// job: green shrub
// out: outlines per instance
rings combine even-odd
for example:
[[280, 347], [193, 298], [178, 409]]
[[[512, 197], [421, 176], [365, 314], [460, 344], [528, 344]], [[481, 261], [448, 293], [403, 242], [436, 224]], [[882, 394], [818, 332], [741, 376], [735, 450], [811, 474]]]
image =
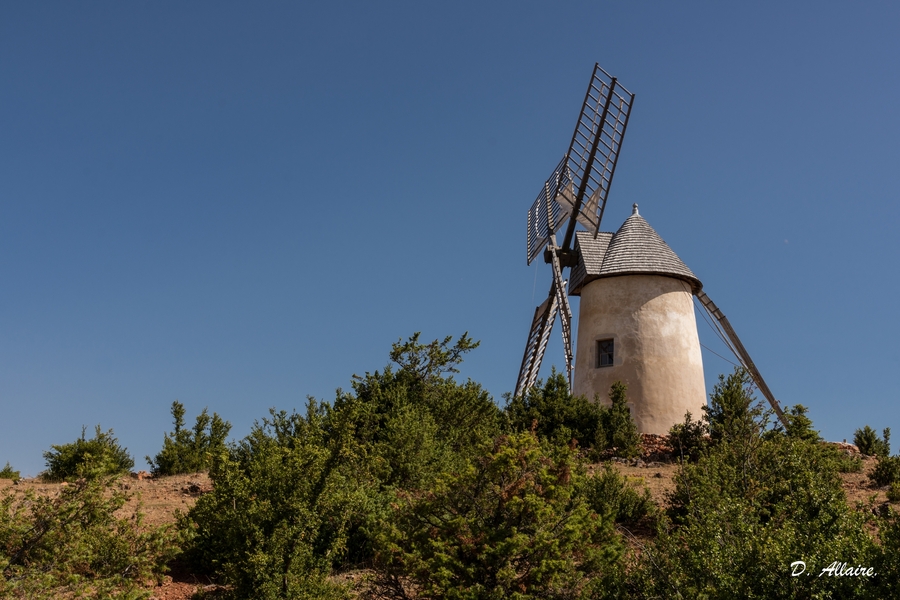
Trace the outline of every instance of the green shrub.
[[887, 486], [900, 481], [900, 456], [894, 456], [878, 455], [876, 466], [869, 475], [869, 479], [877, 486]]
[[854, 434], [854, 443], [863, 455], [870, 456], [886, 456], [890, 455], [890, 428], [883, 429], [883, 438], [878, 437], [877, 433], [867, 425], [862, 429], [857, 429]]
[[752, 380], [748, 372], [737, 366], [727, 378], [720, 373], [718, 383], [714, 386], [708, 405], [704, 408], [704, 420], [708, 424], [711, 441], [715, 443], [724, 442], [733, 442], [739, 440], [748, 441], [758, 437], [767, 427], [767, 414], [759, 404], [754, 404], [755, 399], [752, 393]]
[[126, 448], [120, 446], [111, 429], [104, 433], [97, 424], [94, 438], [89, 440], [85, 438], [85, 430], [83, 426], [81, 437], [72, 443], [51, 446], [51, 450], [43, 453], [48, 468], [42, 478], [52, 481], [71, 480], [78, 478], [92, 478], [105, 475], [116, 475], [129, 472], [134, 467], [134, 461], [128, 453]]
[[880, 543], [873, 554], [870, 564], [878, 576], [869, 580], [869, 598], [878, 599], [900, 597], [900, 515], [895, 510], [891, 510], [876, 521], [878, 528], [878, 535]]
[[[630, 598], [655, 598], [867, 598], [872, 580], [860, 577], [817, 577], [821, 570], [837, 560], [852, 565], [867, 565], [876, 547], [866, 528], [867, 515], [849, 507], [831, 456], [822, 444], [790, 435], [763, 435], [766, 416], [761, 414], [754, 427], [736, 413], [737, 428], [723, 430], [719, 441], [702, 454], [696, 464], [682, 462], [675, 479], [676, 487], [670, 498], [670, 521], [663, 526], [657, 539], [643, 548], [637, 567], [629, 574]], [[790, 577], [792, 561], [805, 560], [809, 577]], [[732, 435], [754, 430], [758, 433], [747, 435]]]
[[830, 458], [835, 470], [840, 473], [860, 473], [863, 469], [863, 461], [859, 455], [854, 455], [830, 445], [824, 445], [823, 450], [826, 457]]
[[637, 456], [640, 452], [640, 437], [633, 419], [627, 406], [626, 385], [617, 381], [611, 387], [609, 394], [611, 405], [603, 411], [601, 420], [602, 439], [604, 443], [599, 443], [600, 438], [598, 434], [598, 446], [613, 450], [615, 456], [626, 457]]
[[392, 346], [391, 359], [399, 368], [389, 365], [384, 370], [353, 377], [353, 393], [339, 392], [333, 404], [332, 416], [347, 420], [357, 443], [367, 448], [366, 452], [371, 456], [370, 469], [384, 487], [419, 487], [427, 484], [440, 471], [462, 466], [483, 440], [491, 439], [500, 432], [500, 412], [488, 393], [478, 384], [470, 380], [460, 384], [449, 374], [457, 372], [463, 355], [479, 345], [464, 334], [452, 345], [452, 337], [422, 345], [417, 332], [405, 342], [399, 341]]
[[708, 442], [707, 438], [709, 429], [706, 423], [702, 420], [692, 421], [692, 414], [688, 411], [685, 415], [684, 422], [673, 425], [668, 434], [670, 443], [676, 456], [685, 461], [696, 462]]
[[592, 448], [597, 456], [611, 450], [614, 456], [631, 457], [640, 453], [640, 438], [627, 405], [626, 386], [618, 381], [611, 388], [609, 394], [611, 406], [604, 407], [597, 398], [592, 402], [582, 396], [571, 396], [565, 376], [554, 369], [547, 380], [534, 386], [523, 396], [512, 398], [506, 396], [507, 403], [504, 409], [506, 428], [512, 432], [534, 431], [539, 437], [555, 444], [568, 444], [574, 439], [581, 447]]
[[862, 460], [859, 456], [854, 456], [843, 453], [836, 462], [836, 467], [839, 473], [858, 473], [862, 471], [864, 466]]
[[785, 428], [785, 433], [787, 436], [812, 442], [817, 442], [821, 441], [821, 437], [818, 432], [812, 428], [812, 421], [806, 415], [808, 412], [808, 408], [801, 404], [797, 404], [788, 408], [784, 413], [787, 424]]
[[213, 491], [200, 497], [180, 525], [190, 538], [186, 551], [187, 558], [199, 571], [212, 574], [231, 586], [235, 598], [343, 598], [342, 588], [328, 581], [331, 566], [345, 554], [349, 527], [354, 517], [362, 514], [370, 491], [360, 484], [358, 476], [366, 473], [363, 456], [346, 431], [331, 437], [325, 429], [328, 409], [310, 401], [306, 416], [271, 411], [271, 418], [255, 424], [250, 434], [213, 465], [210, 475], [214, 482]]
[[205, 407], [198, 417], [192, 430], [185, 429], [184, 424], [185, 408], [179, 401], [174, 400], [171, 408], [174, 424], [174, 431], [170, 434], [164, 434], [163, 447], [153, 460], [148, 455], [146, 459], [154, 475], [174, 475], [208, 470], [214, 457], [226, 452], [225, 441], [232, 425], [214, 413], [210, 418]]
[[0, 596], [29, 598], [94, 597], [137, 597], [143, 584], [152, 579], [160, 583], [168, 562], [179, 552], [177, 537], [170, 527], [143, 527], [141, 513], [136, 509], [129, 515], [117, 515], [128, 498], [113, 486], [112, 479], [99, 477], [92, 479], [82, 479], [64, 488], [55, 496], [39, 496], [29, 489], [23, 495], [7, 494], [0, 501]]
[[596, 514], [578, 493], [583, 476], [576, 466], [574, 453], [564, 446], [552, 452], [542, 447], [534, 433], [526, 432], [500, 437], [481, 451], [473, 464], [461, 472], [440, 477], [430, 489], [397, 493], [390, 518], [384, 520], [377, 542], [376, 566], [383, 594], [405, 597], [403, 581], [418, 591], [418, 597], [471, 599], [490, 598], [586, 598], [597, 592], [603, 578], [622, 553], [609, 517]]
[[656, 507], [646, 487], [640, 492], [628, 480], [625, 476], [620, 475], [616, 469], [607, 463], [601, 474], [586, 478], [583, 494], [588, 506], [598, 514], [611, 516], [616, 523], [631, 526], [636, 525], [655, 515]]
[[520, 432], [534, 430], [539, 437], [560, 444], [567, 444], [574, 439], [583, 447], [594, 447], [599, 434], [603, 442], [602, 419], [605, 409], [598, 403], [589, 401], [582, 396], [572, 396], [569, 391], [567, 379], [564, 374], [558, 372], [554, 369], [546, 381], [530, 388], [523, 396], [512, 398], [507, 394], [504, 413], [509, 431]]
[[479, 345], [464, 334], [456, 342], [450, 337], [421, 344], [418, 332], [405, 341], [400, 340], [391, 346], [390, 358], [393, 363], [382, 370], [354, 377], [352, 394], [339, 390], [328, 419], [343, 425], [368, 458], [365, 464], [368, 476], [377, 482], [366, 516], [350, 525], [346, 561], [368, 565], [373, 556], [372, 538], [373, 524], [386, 516], [385, 509], [395, 489], [421, 489], [429, 487], [441, 473], [458, 471], [466, 466], [480, 446], [500, 433], [501, 413], [489, 394], [478, 384], [470, 380], [458, 382], [453, 378], [465, 354]]
[[328, 578], [332, 570], [351, 561], [365, 563], [373, 558], [373, 532], [390, 514], [389, 501], [399, 489], [422, 489], [432, 485], [442, 473], [459, 471], [469, 463], [484, 439], [492, 439], [499, 431], [499, 411], [485, 390], [473, 382], [457, 383], [452, 376], [465, 353], [478, 345], [464, 334], [455, 344], [450, 337], [421, 345], [416, 334], [405, 342], [399, 341], [392, 347], [391, 360], [398, 366], [354, 377], [352, 393], [339, 390], [332, 406], [323, 405], [310, 398], [305, 415], [275, 411], [210, 467], [214, 490], [200, 498], [181, 525], [192, 537], [186, 554], [196, 567], [232, 586], [234, 597], [273, 598], [343, 598], [345, 590]]
[[13, 470], [9, 462], [7, 462], [4, 468], [0, 472], [0, 479], [9, 479], [16, 480], [20, 479], [20, 472], [16, 470]]
[[891, 483], [889, 488], [887, 492], [887, 499], [892, 502], [900, 502], [900, 481], [896, 481]]

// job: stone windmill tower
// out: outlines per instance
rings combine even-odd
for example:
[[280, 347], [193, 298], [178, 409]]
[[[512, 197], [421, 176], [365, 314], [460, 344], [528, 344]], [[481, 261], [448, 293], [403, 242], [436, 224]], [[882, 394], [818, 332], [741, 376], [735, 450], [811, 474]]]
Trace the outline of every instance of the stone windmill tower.
[[693, 294], [701, 290], [701, 283], [639, 213], [635, 204], [633, 212], [615, 234], [600, 232], [595, 239], [589, 232], [576, 232], [575, 251], [580, 259], [570, 274], [569, 295], [581, 296], [573, 390], [574, 394], [606, 401], [608, 389], [619, 380], [628, 386], [629, 408], [639, 431], [643, 433], [665, 434], [672, 425], [683, 420], [686, 410], [699, 419], [706, 397], [701, 351], [694, 313]]
[[[693, 306], [694, 295], [710, 315], [720, 337], [726, 343], [766, 397], [783, 424], [787, 425], [780, 407], [728, 321], [702, 289], [700, 281], [638, 213], [637, 208], [615, 234], [600, 232], [600, 224], [635, 96], [596, 64], [568, 151], [549, 177], [528, 213], [527, 254], [529, 264], [543, 251], [544, 261], [552, 266], [553, 277], [547, 299], [535, 310], [514, 394], [520, 396], [535, 384], [557, 312], [561, 321], [567, 374], [574, 393], [603, 401], [615, 380], [627, 384], [630, 409], [640, 432], [664, 434], [689, 411], [697, 418], [706, 402], [701, 354]], [[569, 294], [581, 296], [576, 357], [573, 351]], [[556, 233], [567, 224], [562, 244], [557, 243]], [[571, 269], [568, 290], [562, 274], [564, 268]], [[576, 232], [578, 223], [585, 229]]]

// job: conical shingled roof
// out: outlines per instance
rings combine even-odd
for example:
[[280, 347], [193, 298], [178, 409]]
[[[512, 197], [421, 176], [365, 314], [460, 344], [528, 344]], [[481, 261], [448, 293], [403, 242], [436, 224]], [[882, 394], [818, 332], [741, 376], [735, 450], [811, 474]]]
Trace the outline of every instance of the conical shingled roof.
[[651, 274], [679, 278], [689, 283], [694, 294], [702, 288], [701, 282], [638, 212], [636, 204], [633, 213], [623, 224], [615, 234], [599, 233], [595, 240], [591, 233], [583, 231], [577, 232], [575, 248], [580, 258], [578, 266], [573, 268], [570, 285], [570, 295], [579, 295], [582, 287], [596, 278], [636, 274]]

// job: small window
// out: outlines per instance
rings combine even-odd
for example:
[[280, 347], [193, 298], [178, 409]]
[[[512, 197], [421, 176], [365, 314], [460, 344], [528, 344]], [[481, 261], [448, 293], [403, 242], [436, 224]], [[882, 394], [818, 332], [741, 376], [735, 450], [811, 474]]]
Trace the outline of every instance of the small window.
[[613, 339], [597, 340], [597, 367], [606, 367], [614, 365], [614, 343]]

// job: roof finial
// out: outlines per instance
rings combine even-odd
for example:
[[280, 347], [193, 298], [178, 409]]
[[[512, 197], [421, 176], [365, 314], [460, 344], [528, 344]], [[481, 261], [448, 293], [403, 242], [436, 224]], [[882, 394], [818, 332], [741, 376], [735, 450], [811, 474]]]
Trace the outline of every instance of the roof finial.
[[635, 203], [633, 205], [633, 215], [639, 215], [638, 209], [638, 205], [639, 204]]

